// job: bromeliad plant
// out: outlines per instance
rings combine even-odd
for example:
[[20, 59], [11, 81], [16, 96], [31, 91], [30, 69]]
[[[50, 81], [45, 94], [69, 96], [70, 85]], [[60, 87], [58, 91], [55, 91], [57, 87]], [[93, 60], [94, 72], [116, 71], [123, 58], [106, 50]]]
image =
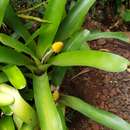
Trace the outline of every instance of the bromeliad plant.
[[[46, 9], [43, 16], [44, 20], [49, 22], [42, 23], [40, 28], [34, 32], [31, 37], [29, 32], [18, 17], [16, 12], [13, 9], [9, 3], [9, 0], [0, 0], [0, 27], [4, 21], [4, 23], [14, 30], [15, 35], [8, 35], [4, 33], [0, 33], [0, 61], [1, 65], [0, 80], [0, 103], [1, 113], [0, 126], [0, 130], [8, 129], [9, 130], [15, 130], [15, 126], [19, 130], [40, 130], [68, 130], [65, 121], [65, 108], [69, 107], [81, 113], [95, 121], [105, 126], [114, 130], [130, 130], [130, 124], [119, 117], [111, 113], [101, 110], [90, 105], [80, 99], [75, 97], [62, 94], [59, 94], [58, 89], [62, 81], [67, 70], [71, 66], [87, 66], [92, 67], [106, 71], [111, 72], [118, 72], [125, 71], [130, 63], [127, 59], [118, 55], [107, 52], [97, 51], [90, 48], [86, 42], [101, 38], [115, 38], [124, 42], [130, 43], [129, 39], [125, 33], [121, 32], [99, 32], [91, 33], [89, 30], [83, 29], [81, 27], [84, 21], [86, 15], [92, 5], [94, 4], [95, 0], [78, 0], [74, 6], [69, 10], [68, 14], [64, 15], [65, 11], [66, 0], [48, 0], [46, 4]], [[32, 91], [33, 89], [34, 96], [33, 96], [35, 103], [32, 101], [27, 103], [29, 95]], [[20, 96], [21, 89], [26, 92], [26, 96]], [[53, 93], [51, 91], [51, 86], [55, 86], [55, 89]], [[24, 40], [24, 43], [19, 40], [20, 37]], [[37, 40], [35, 40], [37, 36]]]

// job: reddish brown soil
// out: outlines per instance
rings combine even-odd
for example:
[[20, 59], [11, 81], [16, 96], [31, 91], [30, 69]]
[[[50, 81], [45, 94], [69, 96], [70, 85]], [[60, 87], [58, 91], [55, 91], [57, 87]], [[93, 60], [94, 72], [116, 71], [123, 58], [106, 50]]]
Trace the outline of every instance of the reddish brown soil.
[[[63, 86], [67, 92], [71, 95], [74, 95], [83, 99], [87, 102], [93, 105], [103, 109], [114, 113], [126, 120], [130, 121], [130, 72], [126, 71], [127, 72], [115, 73], [110, 73], [99, 70], [92, 68], [83, 67], [83, 68], [76, 69], [74, 73], [70, 75], [68, 75], [65, 81]], [[123, 56], [129, 59], [130, 61], [130, 45], [125, 44], [115, 40], [109, 40], [99, 39], [101, 40], [94, 41], [90, 44], [93, 49], [105, 49], [109, 50], [109, 51]], [[74, 117], [73, 115], [72, 123], [70, 127], [70, 130], [111, 130], [96, 124], [96, 123], [77, 113]]]

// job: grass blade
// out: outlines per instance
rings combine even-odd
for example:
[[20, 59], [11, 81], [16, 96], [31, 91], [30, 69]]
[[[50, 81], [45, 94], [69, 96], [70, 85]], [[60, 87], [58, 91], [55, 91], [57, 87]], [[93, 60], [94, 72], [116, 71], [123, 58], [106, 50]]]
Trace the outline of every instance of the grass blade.
[[35, 55], [33, 51], [27, 47], [19, 41], [13, 38], [12, 37], [2, 33], [0, 33], [0, 42], [5, 45], [15, 49], [15, 50], [19, 52], [23, 52], [29, 55], [36, 61], [38, 61], [38, 60]]

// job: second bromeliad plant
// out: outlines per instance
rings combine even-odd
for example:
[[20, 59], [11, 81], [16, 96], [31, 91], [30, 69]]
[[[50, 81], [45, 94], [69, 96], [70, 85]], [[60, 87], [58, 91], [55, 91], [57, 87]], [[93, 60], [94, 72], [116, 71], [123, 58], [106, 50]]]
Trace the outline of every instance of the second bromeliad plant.
[[[31, 36], [30, 34], [18, 17], [9, 3], [9, 0], [0, 0], [0, 27], [3, 21], [11, 28], [13, 29], [17, 36], [23, 38], [25, 42], [24, 44], [12, 36], [7, 35], [3, 33], [0, 33], [0, 61], [1, 65], [0, 80], [0, 103], [1, 113], [0, 126], [0, 130], [8, 129], [9, 130], [15, 130], [15, 126], [19, 130], [67, 130], [67, 127], [65, 123], [65, 107], [69, 107], [81, 113], [95, 121], [105, 126], [114, 130], [130, 130], [130, 124], [125, 121], [117, 116], [108, 112], [101, 110], [90, 105], [78, 98], [71, 96], [65, 95], [61, 95], [59, 100], [57, 102], [58, 95], [57, 88], [52, 95], [51, 89], [50, 85], [60, 86], [63, 78], [69, 66], [87, 66], [92, 67], [106, 71], [111, 72], [118, 72], [125, 71], [130, 63], [128, 60], [120, 56], [111, 53], [93, 50], [85, 43], [99, 38], [115, 38], [124, 42], [130, 43], [129, 39], [125, 33], [119, 32], [99, 32], [91, 33], [90, 31], [81, 29], [83, 23], [86, 15], [92, 5], [94, 4], [95, 0], [78, 0], [72, 9], [68, 13], [66, 16], [64, 16], [66, 0], [48, 0], [46, 9], [44, 13], [44, 19], [49, 22], [42, 24], [40, 28]], [[20, 95], [19, 89], [24, 89], [31, 85], [31, 84], [28, 80], [33, 82], [33, 86], [31, 89], [33, 90], [35, 103], [31, 102], [34, 107], [31, 107], [31, 105], [25, 101], [26, 97], [22, 98]], [[38, 43], [33, 39], [38, 36]], [[51, 72], [47, 70], [50, 68]], [[19, 69], [21, 68], [23, 72]]]

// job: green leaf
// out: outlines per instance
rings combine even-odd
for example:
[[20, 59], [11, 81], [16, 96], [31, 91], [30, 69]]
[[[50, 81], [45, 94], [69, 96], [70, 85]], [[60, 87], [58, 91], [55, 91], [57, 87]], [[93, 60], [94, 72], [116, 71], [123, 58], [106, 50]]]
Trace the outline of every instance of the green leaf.
[[54, 67], [53, 69], [53, 73], [51, 74], [52, 78], [52, 82], [56, 87], [60, 87], [61, 84], [68, 69], [68, 67], [61, 67], [57, 66], [59, 67]]
[[96, 32], [94, 33], [90, 33], [88, 37], [87, 41], [90, 41], [102, 38], [111, 38], [120, 40], [125, 42], [130, 43], [130, 40], [128, 36], [125, 32]]
[[37, 111], [39, 119], [40, 127], [43, 130], [64, 130], [62, 124], [59, 113], [58, 112], [51, 93], [51, 89], [50, 88], [47, 74], [46, 73], [40, 76], [36, 76], [34, 75], [33, 79], [33, 83], [34, 97]]
[[57, 66], [87, 66], [96, 68], [107, 71], [112, 72], [120, 72], [126, 70], [128, 65], [129, 65], [129, 61], [126, 59], [120, 56], [110, 53], [98, 51], [90, 50], [86, 51], [79, 51], [65, 52], [51, 58], [48, 62], [49, 64]]
[[0, 84], [8, 81], [8, 78], [5, 73], [1, 72], [0, 73]]
[[9, 2], [9, 0], [0, 0], [0, 27], [1, 27], [5, 13], [6, 10]]
[[58, 111], [62, 122], [63, 130], [68, 130], [65, 120], [65, 113], [64, 115], [65, 111], [65, 106], [63, 104], [59, 104], [58, 103], [57, 108]]
[[65, 105], [79, 112], [93, 120], [107, 127], [112, 129], [113, 130], [130, 130], [130, 124], [125, 121], [119, 117], [109, 112], [104, 111], [94, 107], [85, 102], [78, 98], [71, 96], [63, 95], [60, 102]]
[[21, 70], [15, 65], [7, 65], [9, 66], [5, 66], [3, 69], [3, 71], [7, 76], [11, 84], [17, 89], [21, 89], [25, 88], [27, 84], [26, 81], [26, 80]]
[[14, 97], [8, 94], [4, 93], [0, 91], [0, 107], [6, 106], [14, 103], [15, 100]]
[[23, 122], [19, 117], [14, 114], [13, 117], [13, 119], [18, 130], [22, 127], [23, 123]]
[[5, 116], [1, 118], [0, 121], [0, 130], [15, 130], [15, 128], [13, 120], [11, 116]]
[[33, 51], [31, 50], [19, 41], [15, 39], [10, 36], [7, 35], [3, 33], [0, 33], [0, 42], [7, 46], [8, 46], [15, 49], [15, 50], [19, 52], [23, 52], [31, 56], [32, 58], [37, 59]]
[[38, 28], [29, 38], [26, 42], [25, 46], [26, 45], [27, 45], [31, 43], [37, 36], [38, 38], [38, 36], [40, 33], [42, 29], [40, 28]]
[[130, 22], [130, 9], [126, 9], [123, 14], [122, 17], [122, 19], [126, 22]]
[[22, 121], [34, 127], [37, 125], [37, 117], [35, 112], [33, 108], [24, 100], [16, 89], [8, 85], [4, 84], [0, 84], [0, 91], [9, 95], [13, 96], [15, 100], [14, 104], [10, 105], [9, 106], [9, 107], [15, 115], [19, 117]]
[[[14, 29], [15, 33], [16, 31], [18, 35], [22, 37], [26, 42], [30, 36], [31, 36], [27, 29], [26, 29], [20, 20], [15, 13], [12, 7], [10, 6], [12, 5], [9, 5], [6, 11], [5, 18], [4, 20], [6, 24], [10, 27]], [[29, 42], [31, 43], [27, 45], [31, 48], [29, 49], [32, 49], [35, 53], [35, 49], [36, 45], [34, 41], [31, 41], [33, 42]]]
[[11, 116], [13, 115], [13, 113], [9, 106], [4, 106], [0, 108], [4, 114], [4, 115]]
[[29, 125], [24, 123], [20, 129], [18, 130], [35, 130]]
[[24, 66], [31, 65], [31, 67], [33, 63], [32, 63], [30, 59], [22, 54], [17, 52], [14, 50], [7, 47], [4, 47], [0, 46], [0, 63], [14, 64], [19, 65], [26, 65]]
[[88, 36], [90, 32], [89, 31], [85, 29], [85, 30], [79, 32], [75, 34], [73, 34], [75, 35], [71, 37], [70, 40], [69, 39], [66, 43], [65, 41], [65, 48], [64, 46], [63, 51], [70, 51], [75, 50], [79, 50], [81, 46], [84, 42], [86, 42]]
[[91, 50], [91, 49], [88, 43], [86, 42], [84, 42], [80, 47], [79, 51], [80, 50]]
[[41, 26], [42, 30], [40, 33], [40, 35], [37, 49], [37, 53], [40, 58], [44, 55], [47, 50], [51, 45], [54, 40], [54, 38], [60, 23], [61, 22], [64, 11], [65, 6], [66, 2], [66, 0], [49, 0], [48, 3], [48, 4], [47, 8], [45, 12], [44, 19], [45, 19], [51, 22], [51, 24], [44, 24]]
[[[83, 49], [86, 50], [88, 49], [86, 44], [86, 46], [82, 46], [85, 44], [84, 41], [85, 43], [89, 34], [89, 31], [85, 29], [86, 30], [83, 30], [73, 35], [69, 40], [65, 42], [65, 48], [64, 46], [63, 51], [68, 51], [79, 50]], [[59, 86], [62, 82], [62, 81], [67, 70], [67, 67], [54, 67], [52, 75], [52, 80], [54, 85]]]
[[75, 7], [72, 8], [68, 15], [63, 21], [59, 29], [58, 30], [56, 37], [57, 40], [65, 40], [70, 37], [73, 33], [80, 29], [82, 24], [83, 24], [85, 17], [92, 5], [94, 4], [95, 0], [80, 0], [76, 3]]

